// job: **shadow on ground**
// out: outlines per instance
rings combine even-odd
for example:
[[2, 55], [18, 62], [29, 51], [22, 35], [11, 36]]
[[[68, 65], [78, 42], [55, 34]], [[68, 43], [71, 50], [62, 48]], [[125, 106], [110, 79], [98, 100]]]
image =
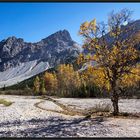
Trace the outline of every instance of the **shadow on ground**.
[[27, 121], [23, 121], [17, 120], [13, 122], [8, 122], [0, 123], [0, 130], [4, 130], [2, 131], [0, 131], [0, 137], [73, 137], [71, 136], [76, 137], [84, 135], [85, 136], [93, 135], [93, 136], [98, 134], [99, 135], [103, 133], [107, 133], [108, 130], [104, 127], [103, 126], [102, 122], [106, 120], [105, 119], [101, 117], [93, 118], [88, 119], [84, 118], [68, 119], [70, 120], [57, 117], [51, 117], [47, 119], [32, 119]]

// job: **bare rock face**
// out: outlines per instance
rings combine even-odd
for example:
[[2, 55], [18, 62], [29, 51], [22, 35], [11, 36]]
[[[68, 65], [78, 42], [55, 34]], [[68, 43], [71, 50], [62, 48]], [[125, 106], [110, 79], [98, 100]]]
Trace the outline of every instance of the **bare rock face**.
[[7, 70], [7, 69], [15, 67], [21, 63], [37, 60], [38, 62], [42, 61], [44, 62], [48, 62], [51, 67], [55, 66], [61, 63], [65, 63], [66, 61], [71, 59], [75, 59], [79, 53], [80, 49], [79, 50], [79, 45], [75, 42], [72, 39], [68, 31], [66, 30], [62, 30], [64, 31], [59, 31], [53, 34], [48, 37], [43, 39], [40, 41], [36, 43], [30, 43], [24, 42], [24, 40], [20, 38], [13, 37], [9, 37], [9, 38], [0, 42], [0, 70], [1, 72]]

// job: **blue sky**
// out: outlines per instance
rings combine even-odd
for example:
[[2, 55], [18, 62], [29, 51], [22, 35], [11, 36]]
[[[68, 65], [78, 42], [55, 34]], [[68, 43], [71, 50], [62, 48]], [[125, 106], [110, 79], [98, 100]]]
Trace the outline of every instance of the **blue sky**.
[[107, 21], [107, 15], [113, 10], [117, 11], [124, 8], [127, 8], [134, 11], [133, 15], [133, 19], [136, 20], [136, 19], [140, 19], [140, 3], [0, 3], [0, 40], [4, 39], [10, 36], [15, 36], [19, 38], [23, 38], [25, 41], [30, 42], [37, 42], [55, 32], [59, 30], [67, 29], [70, 33], [73, 39], [79, 43], [81, 43], [82, 38], [78, 35], [79, 25], [85, 21], [93, 20], [91, 19], [96, 18], [98, 22], [105, 21]]

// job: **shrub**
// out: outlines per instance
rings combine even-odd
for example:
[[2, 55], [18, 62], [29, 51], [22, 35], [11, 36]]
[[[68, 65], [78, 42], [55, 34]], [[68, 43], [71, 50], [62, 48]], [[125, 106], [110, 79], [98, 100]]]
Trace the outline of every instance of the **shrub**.
[[112, 105], [108, 103], [98, 103], [100, 104], [95, 104], [97, 105], [90, 110], [94, 110], [96, 112], [110, 112], [112, 109]]
[[0, 99], [0, 104], [3, 104], [5, 106], [9, 106], [13, 103], [10, 101], [8, 101], [4, 99]]

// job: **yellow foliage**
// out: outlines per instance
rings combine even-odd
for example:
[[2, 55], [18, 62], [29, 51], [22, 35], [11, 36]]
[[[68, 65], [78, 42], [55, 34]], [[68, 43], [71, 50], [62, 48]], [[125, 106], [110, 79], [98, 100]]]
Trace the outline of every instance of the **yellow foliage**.
[[74, 71], [73, 66], [74, 65], [68, 64], [67, 65], [65, 64], [61, 65], [58, 67], [58, 80], [59, 78], [62, 83], [63, 81], [63, 84], [67, 86], [67, 85], [78, 86], [79, 86], [79, 73]]
[[34, 81], [34, 89], [37, 94], [40, 90], [40, 80], [38, 76], [37, 75]]
[[88, 31], [88, 30], [90, 23], [86, 21], [86, 23], [85, 21], [82, 25], [81, 23], [79, 34], [81, 35], [89, 32]]
[[131, 72], [129, 73], [131, 74], [127, 74], [123, 75], [121, 83], [122, 86], [127, 87], [136, 86], [137, 84], [140, 80], [140, 65], [139, 63], [136, 67], [132, 68]]
[[58, 84], [57, 78], [55, 73], [52, 74], [52, 73], [45, 72], [44, 77], [45, 82], [45, 86], [48, 92], [49, 91], [55, 92], [57, 88]]
[[[90, 22], [91, 23], [86, 22], [82, 25], [80, 29], [83, 31], [83, 29], [84, 29], [91, 32], [88, 34], [84, 31], [82, 35], [86, 41], [86, 48], [89, 52], [89, 54], [87, 55], [80, 55], [78, 59], [79, 59], [79, 63], [81, 62], [86, 63], [91, 61], [95, 61], [97, 65], [96, 67], [95, 65], [93, 70], [90, 70], [93, 68], [88, 68], [87, 72], [85, 73], [86, 77], [90, 77], [90, 82], [94, 81], [94, 83], [98, 85], [100, 87], [105, 87], [109, 90], [112, 89], [114, 90], [115, 88], [110, 86], [115, 85], [116, 87], [116, 83], [120, 80], [118, 79], [122, 79], [122, 83], [119, 84], [122, 85], [126, 86], [131, 86], [133, 85], [140, 80], [140, 77], [133, 74], [129, 74], [129, 72], [136, 73], [138, 73], [140, 68], [134, 68], [130, 71], [133, 66], [133, 64], [139, 57], [140, 53], [139, 51], [135, 49], [134, 44], [128, 42], [129, 38], [125, 39], [121, 41], [118, 39], [118, 35], [122, 32], [120, 26], [121, 25], [115, 25], [109, 24], [110, 33], [113, 37], [115, 41], [112, 44], [112, 46], [109, 44], [99, 43], [101, 40], [98, 38], [104, 38], [103, 40], [105, 40], [105, 39], [104, 36], [96, 37], [96, 33], [94, 32], [98, 29], [96, 29], [96, 19], [95, 19]], [[93, 51], [94, 51], [94, 55], [88, 55]], [[127, 33], [127, 29], [125, 33], [123, 34]]]
[[93, 19], [90, 23], [90, 27], [95, 33], [96, 31], [96, 19]]

